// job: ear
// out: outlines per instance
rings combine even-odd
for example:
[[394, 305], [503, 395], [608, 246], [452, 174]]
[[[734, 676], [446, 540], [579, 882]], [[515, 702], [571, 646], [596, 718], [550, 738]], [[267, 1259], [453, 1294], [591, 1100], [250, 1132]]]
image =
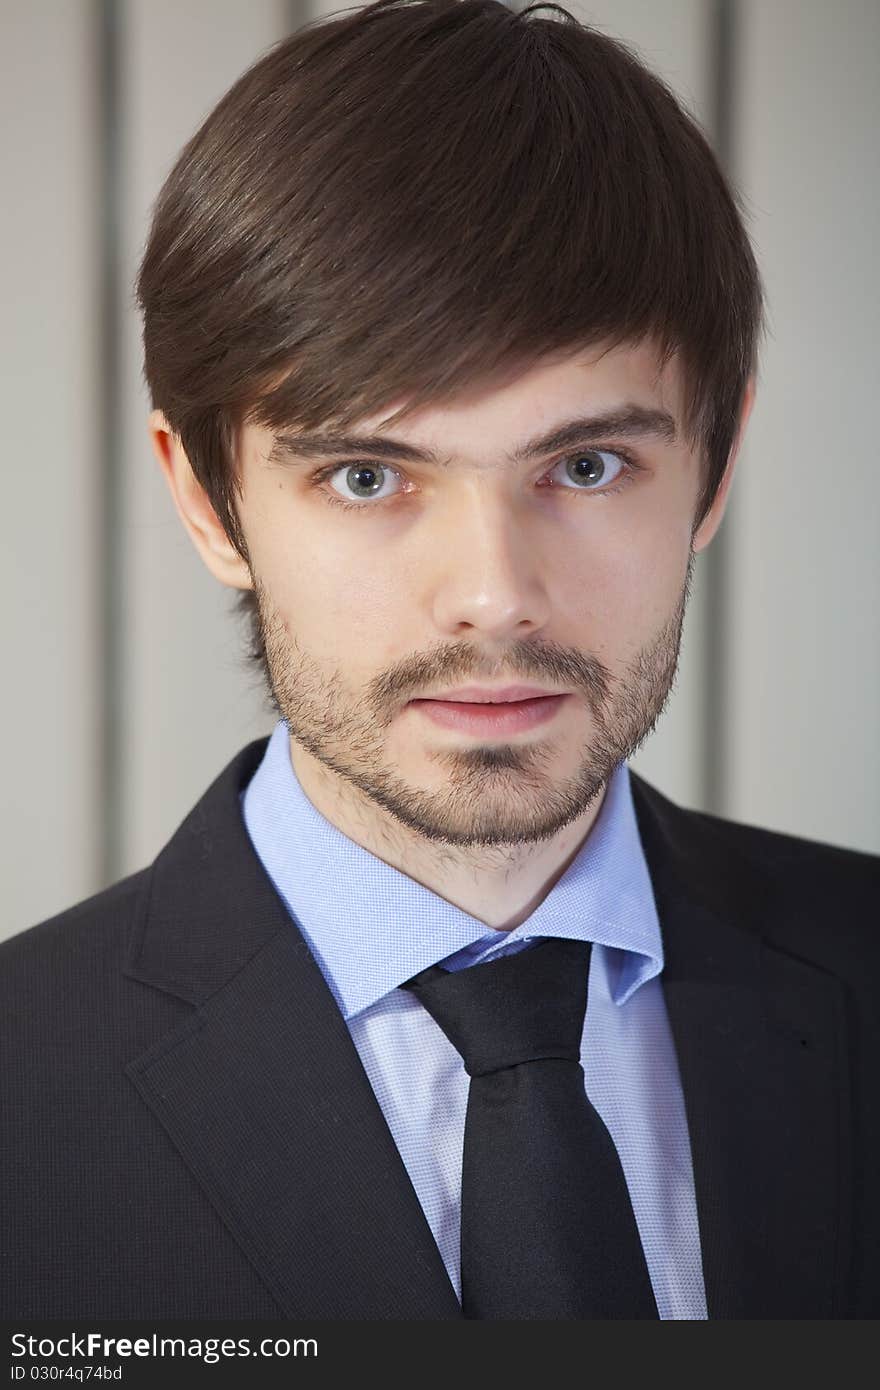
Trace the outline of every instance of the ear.
[[692, 549], [695, 553], [708, 546], [718, 529], [725, 512], [734, 470], [755, 398], [755, 377], [751, 376], [746, 384], [737, 435], [730, 453], [723, 477], [711, 507], [692, 538]]
[[225, 585], [240, 589], [253, 589], [253, 584], [248, 566], [229, 540], [205, 491], [196, 478], [179, 438], [174, 434], [162, 412], [156, 409], [150, 413], [148, 425], [151, 444], [170, 490], [179, 516], [202, 560], [213, 575]]

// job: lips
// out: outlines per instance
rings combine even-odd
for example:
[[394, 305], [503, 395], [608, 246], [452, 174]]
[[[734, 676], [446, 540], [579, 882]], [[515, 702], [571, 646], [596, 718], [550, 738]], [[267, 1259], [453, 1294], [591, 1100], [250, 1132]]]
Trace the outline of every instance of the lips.
[[558, 692], [548, 691], [539, 687], [523, 684], [490, 690], [477, 687], [465, 687], [422, 698], [434, 701], [446, 701], [461, 704], [505, 704], [555, 696]]
[[456, 701], [445, 699], [427, 699], [410, 702], [415, 711], [426, 716], [433, 722], [447, 728], [482, 735], [509, 735], [536, 727], [552, 719], [568, 697], [562, 694], [534, 697], [517, 701]]

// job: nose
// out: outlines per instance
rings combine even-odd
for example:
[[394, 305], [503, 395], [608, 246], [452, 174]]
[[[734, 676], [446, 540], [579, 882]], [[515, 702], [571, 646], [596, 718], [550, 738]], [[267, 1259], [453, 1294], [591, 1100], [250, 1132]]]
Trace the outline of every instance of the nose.
[[484, 480], [463, 491], [457, 507], [449, 509], [439, 523], [436, 540], [426, 552], [423, 572], [436, 626], [454, 636], [467, 629], [499, 642], [524, 636], [547, 625], [552, 609], [548, 555], [550, 542], [549, 531], [542, 535], [539, 524], [526, 516], [526, 507], [518, 507], [501, 488]]

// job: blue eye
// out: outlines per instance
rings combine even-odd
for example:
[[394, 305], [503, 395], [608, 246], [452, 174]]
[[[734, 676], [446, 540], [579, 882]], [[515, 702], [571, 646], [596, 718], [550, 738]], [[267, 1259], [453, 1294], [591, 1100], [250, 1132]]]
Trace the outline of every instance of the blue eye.
[[[615, 480], [621, 473], [613, 474], [613, 464], [609, 465], [605, 460], [616, 460], [621, 465], [620, 472], [626, 468], [626, 462], [621, 456], [610, 451], [594, 449], [590, 449], [564, 459], [560, 462], [567, 469], [571, 469], [569, 476], [580, 483], [597, 484]], [[612, 473], [610, 480], [606, 475]]]
[[340, 465], [334, 472], [346, 469], [344, 479], [345, 485], [357, 489], [356, 494], [363, 502], [379, 493], [385, 476], [396, 471], [381, 464], [357, 463], [349, 465]]
[[[401, 490], [382, 496], [382, 488], [388, 477], [402, 477], [399, 469], [375, 461], [364, 460], [346, 463], [334, 463], [319, 470], [309, 478], [310, 485], [322, 491], [326, 503], [353, 511], [374, 511], [383, 503], [391, 503], [395, 497], [402, 495]], [[621, 450], [586, 448], [557, 460], [546, 477], [564, 468], [570, 487], [564, 482], [552, 484], [553, 489], [609, 496], [621, 490], [641, 468], [629, 454]], [[344, 486], [352, 490], [357, 500], [350, 500], [340, 495], [335, 487], [322, 486], [336, 475], [340, 475]]]

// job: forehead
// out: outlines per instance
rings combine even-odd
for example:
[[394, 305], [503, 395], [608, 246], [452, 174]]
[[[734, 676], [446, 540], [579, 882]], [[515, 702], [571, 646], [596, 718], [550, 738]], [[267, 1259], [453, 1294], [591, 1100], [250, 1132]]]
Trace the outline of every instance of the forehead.
[[552, 424], [554, 419], [575, 410], [609, 411], [625, 402], [666, 409], [678, 423], [681, 419], [682, 386], [679, 363], [675, 357], [662, 366], [657, 348], [649, 343], [590, 347], [548, 354], [508, 367], [445, 400], [411, 412], [392, 425], [387, 422], [406, 405], [406, 397], [399, 397], [358, 421], [358, 429], [380, 434], [386, 426], [397, 435], [404, 433], [415, 440], [422, 435], [492, 430], [493, 436], [517, 438], [542, 423]]

